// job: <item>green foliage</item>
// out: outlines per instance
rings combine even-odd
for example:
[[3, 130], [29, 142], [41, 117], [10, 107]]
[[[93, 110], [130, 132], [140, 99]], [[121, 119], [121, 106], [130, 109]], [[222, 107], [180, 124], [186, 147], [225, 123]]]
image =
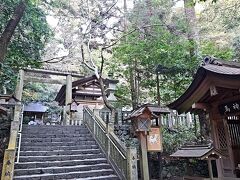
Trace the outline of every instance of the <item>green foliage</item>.
[[[161, 1], [152, 1], [153, 6], [148, 7], [144, 1], [137, 1], [133, 10], [129, 16], [129, 20], [128, 31], [120, 43], [113, 49], [114, 64], [110, 67], [115, 70], [115, 76], [124, 78], [124, 83], [119, 87], [124, 89], [119, 91], [121, 96], [130, 99], [131, 90], [130, 85], [130, 72], [134, 72], [134, 76], [138, 78], [140, 89], [140, 103], [149, 102], [156, 103], [156, 74], [155, 70], [158, 64], [170, 70], [160, 74], [160, 92], [162, 104], [168, 104], [181, 95], [189, 86], [196, 71], [202, 60], [202, 57], [209, 55], [226, 60], [230, 60], [234, 57], [239, 59], [238, 47], [239, 41], [236, 39], [232, 49], [232, 42], [222, 33], [218, 33], [219, 29], [224, 30], [231, 23], [236, 27], [239, 22], [235, 19], [239, 18], [228, 13], [231, 8], [236, 7], [231, 5], [236, 5], [236, 2], [223, 2], [230, 7], [225, 9], [226, 16], [222, 16], [218, 14], [215, 16], [214, 11], [222, 5], [222, 1], [218, 1], [213, 4], [208, 1], [205, 4], [207, 8], [200, 16], [197, 22], [199, 28], [199, 43], [189, 41], [187, 36], [188, 28], [185, 16], [183, 11], [177, 11], [172, 14], [174, 3], [171, 1], [163, 0]], [[199, 54], [194, 56], [190, 55], [191, 50], [198, 45]], [[209, 21], [214, 19], [213, 29], [209, 29]], [[214, 18], [209, 17], [209, 11]], [[228, 21], [233, 18], [233, 22]], [[214, 27], [218, 27], [217, 31]], [[205, 36], [208, 37], [205, 41]]]
[[[191, 79], [192, 75], [197, 67], [198, 63], [195, 59], [190, 59], [190, 56], [187, 50], [190, 46], [188, 41], [178, 36], [171, 33], [165, 28], [160, 26], [161, 27], [152, 27], [151, 30], [154, 34], [151, 36], [145, 36], [139, 32], [135, 32], [127, 36], [127, 41], [122, 41], [114, 50], [114, 56], [117, 63], [122, 64], [112, 68], [116, 68], [116, 72], [120, 72], [120, 76], [125, 77], [129, 83], [129, 74], [132, 70], [136, 64], [141, 78], [140, 82], [141, 90], [149, 92], [147, 93], [142, 93], [140, 98], [145, 99], [150, 96], [154, 96], [156, 89], [156, 76], [155, 70], [158, 64], [165, 66], [163, 67], [178, 69], [178, 72], [174, 71], [170, 71], [161, 76], [161, 88], [160, 88], [162, 100], [166, 103], [169, 102], [179, 95], [185, 90]], [[126, 91], [121, 92], [129, 92], [130, 89], [125, 87]], [[145, 38], [141, 38], [142, 35]], [[126, 67], [123, 69], [122, 67]]]
[[[41, 62], [40, 62], [43, 49], [45, 44], [49, 38], [51, 34], [51, 32], [46, 21], [46, 16], [43, 10], [38, 7], [35, 1], [27, 1], [27, 7], [23, 16], [15, 31], [14, 35], [11, 40], [11, 43], [8, 48], [7, 56], [4, 62], [0, 67], [0, 84], [5, 85], [9, 91], [13, 91], [16, 81], [16, 77], [19, 68], [26, 67], [41, 67]], [[0, 33], [3, 31], [7, 23], [10, 19], [13, 13], [15, 7], [19, 1], [15, 0], [0, 0], [0, 7], [3, 13], [0, 14]]]
[[45, 102], [50, 102], [54, 101], [55, 98], [58, 91], [57, 90], [57, 89], [52, 87], [47, 84], [37, 83], [29, 83], [24, 87], [23, 96], [23, 101], [26, 102], [36, 101]]
[[163, 145], [164, 153], [169, 154], [167, 155], [171, 154], [177, 150], [177, 148], [181, 147], [181, 146], [190, 142], [192, 142], [196, 140], [197, 139], [194, 133], [194, 129], [192, 128], [189, 129], [189, 128], [183, 126], [181, 127], [180, 127], [176, 130], [171, 130], [165, 127], [164, 129], [163, 127]]
[[30, 102], [41, 102], [46, 106], [48, 107], [48, 113], [59, 114], [62, 110], [62, 109], [59, 105], [58, 107], [58, 103], [54, 101], [55, 98], [57, 93], [58, 93], [59, 86], [53, 85], [55, 86], [48, 85], [50, 84], [34, 83], [29, 83], [24, 86], [23, 97], [23, 102], [26, 104]]
[[220, 47], [213, 42], [205, 41], [201, 43], [201, 50], [203, 55], [209, 55], [217, 57], [225, 60], [229, 60], [233, 59], [233, 55], [234, 53], [232, 49], [228, 47]]

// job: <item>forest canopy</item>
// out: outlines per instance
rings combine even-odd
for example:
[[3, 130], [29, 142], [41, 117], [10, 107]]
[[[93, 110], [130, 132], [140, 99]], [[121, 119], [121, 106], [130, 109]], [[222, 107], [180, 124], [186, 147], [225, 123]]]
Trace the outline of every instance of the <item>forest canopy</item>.
[[[7, 53], [3, 62], [1, 62], [0, 80], [3, 87], [7, 88], [8, 92], [13, 92], [18, 70], [23, 67], [61, 68], [74, 69], [85, 75], [94, 73], [94, 68], [87, 68], [91, 66], [106, 75], [110, 72], [116, 78], [120, 80], [116, 94], [121, 105], [130, 105], [134, 107], [147, 102], [156, 103], [156, 72], [160, 76], [160, 85], [161, 103], [166, 104], [174, 100], [186, 90], [203, 58], [208, 55], [222, 59], [239, 61], [240, 57], [239, 52], [240, 47], [239, 28], [239, 10], [240, 3], [236, 0], [201, 0], [197, 1], [191, 0], [153, 0], [117, 1], [113, 0], [107, 1], [83, 1], [79, 2], [74, 0], [48, 1], [36, 1], [2, 0], [0, 4], [0, 33], [3, 34], [18, 5], [23, 2], [26, 7], [20, 20], [17, 25], [7, 49]], [[159, 67], [158, 72], [155, 71]], [[1, 88], [2, 93], [4, 88]]]

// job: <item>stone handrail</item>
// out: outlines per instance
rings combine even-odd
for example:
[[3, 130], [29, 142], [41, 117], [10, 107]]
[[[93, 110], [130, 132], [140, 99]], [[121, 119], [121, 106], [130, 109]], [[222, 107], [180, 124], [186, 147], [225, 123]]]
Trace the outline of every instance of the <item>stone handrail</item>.
[[130, 147], [125, 147], [123, 144], [116, 135], [112, 132], [107, 133], [106, 130], [106, 125], [104, 121], [97, 115], [94, 114], [88, 107], [84, 107], [83, 120], [83, 121], [87, 126], [91, 132], [101, 148], [104, 152], [106, 155], [108, 160], [112, 165], [118, 174], [121, 179], [135, 180], [138, 179], [137, 172], [137, 153], [136, 148]]

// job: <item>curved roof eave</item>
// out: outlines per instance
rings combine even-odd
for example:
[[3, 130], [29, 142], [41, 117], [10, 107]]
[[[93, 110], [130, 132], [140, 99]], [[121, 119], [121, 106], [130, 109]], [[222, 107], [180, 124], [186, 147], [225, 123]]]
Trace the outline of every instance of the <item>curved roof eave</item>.
[[[174, 109], [178, 111], [180, 110], [180, 107], [184, 101], [186, 101], [194, 92], [198, 87], [199, 84], [201, 84], [201, 82], [205, 79], [206, 75], [206, 70], [202, 67], [200, 67], [195, 75], [195, 78], [194, 79], [186, 91], [177, 99], [173, 102], [168, 105], [167, 105], [170, 109]], [[185, 111], [189, 109], [190, 107], [185, 110]]]
[[[207, 64], [207, 65], [200, 67], [197, 72], [194, 79], [191, 84], [182, 96], [181, 96], [176, 100], [167, 106], [170, 108], [176, 110], [180, 113], [182, 113], [190, 110], [193, 103], [194, 103], [202, 97], [196, 97], [196, 91], [203, 87], [209, 86], [210, 85], [206, 83], [208, 79], [206, 79], [208, 75], [218, 76], [220, 78], [225, 77], [229, 79], [239, 79], [240, 81], [240, 68], [236, 67], [216, 66], [218, 65]], [[198, 95], [202, 95], [205, 93], [198, 93]], [[203, 80], [205, 84], [207, 85], [203, 86]]]

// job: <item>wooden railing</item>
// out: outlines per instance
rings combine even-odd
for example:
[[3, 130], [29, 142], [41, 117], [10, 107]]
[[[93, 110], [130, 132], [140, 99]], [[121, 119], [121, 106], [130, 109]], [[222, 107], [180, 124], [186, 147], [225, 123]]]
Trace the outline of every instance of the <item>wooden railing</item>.
[[[18, 160], [18, 157], [16, 158], [17, 137], [20, 132], [21, 132], [22, 124], [22, 120], [23, 116], [22, 115], [23, 111], [23, 107], [21, 104], [17, 104], [15, 105], [13, 121], [11, 123], [10, 137], [8, 147], [5, 151], [4, 156], [2, 172], [2, 176], [1, 179], [4, 180], [11, 180], [13, 179], [14, 169], [15, 160], [19, 161]], [[19, 152], [17, 152], [17, 157], [19, 154]], [[21, 146], [17, 147], [20, 148], [20, 147]], [[19, 143], [20, 145], [20, 142]]]
[[112, 165], [118, 174], [121, 178], [122, 179], [134, 180], [138, 179], [137, 172], [137, 153], [136, 148], [130, 147], [125, 147], [116, 135], [112, 132], [107, 133], [106, 130], [106, 125], [104, 121], [97, 115], [94, 114], [88, 107], [84, 107], [83, 120], [83, 121], [87, 126], [91, 132], [101, 148], [104, 152], [107, 157], [108, 160]]

